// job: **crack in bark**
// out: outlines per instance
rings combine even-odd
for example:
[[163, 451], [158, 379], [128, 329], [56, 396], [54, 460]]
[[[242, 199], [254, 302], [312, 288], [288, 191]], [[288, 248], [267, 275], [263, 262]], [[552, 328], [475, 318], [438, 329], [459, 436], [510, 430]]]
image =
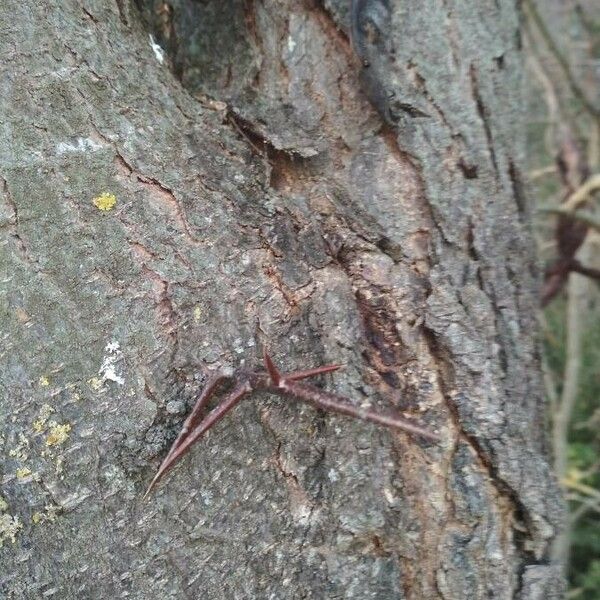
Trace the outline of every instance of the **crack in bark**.
[[[448, 131], [451, 137], [455, 135], [453, 129], [444, 112], [437, 102], [433, 98], [426, 85], [426, 80], [419, 72], [415, 63], [410, 60], [406, 65], [406, 70], [409, 75], [413, 79], [413, 83], [418, 90], [433, 109], [440, 119], [442, 124]], [[416, 116], [429, 117], [432, 116], [422, 111], [418, 111], [424, 113], [421, 115]]]
[[330, 39], [335, 39], [337, 43], [336, 46], [338, 50], [341, 50], [347, 61], [351, 64], [356, 64], [357, 60], [355, 57], [350, 39], [347, 33], [336, 23], [331, 14], [324, 5], [323, 0], [302, 0], [302, 3], [306, 9], [309, 15], [313, 16], [325, 34]]
[[[323, 481], [319, 480], [316, 494], [309, 496], [308, 491], [301, 485], [296, 473], [285, 466], [282, 456], [282, 440], [279, 434], [269, 421], [269, 414], [267, 409], [261, 411], [261, 421], [266, 427], [274, 439], [276, 446], [273, 457], [272, 463], [285, 480], [287, 490], [288, 500], [292, 514], [295, 512], [294, 505], [300, 506], [300, 511], [304, 507], [308, 507], [308, 514], [299, 516], [301, 521], [306, 523], [303, 527], [303, 532], [299, 544], [299, 551], [300, 555], [304, 551], [313, 523], [313, 517], [316, 511], [319, 507], [319, 501], [323, 487]], [[320, 452], [319, 457], [312, 467], [316, 467], [324, 461], [326, 452], [324, 447]]]
[[128, 30], [130, 27], [129, 22], [127, 16], [128, 11], [127, 4], [125, 0], [115, 0], [116, 5], [120, 21]]
[[[547, 558], [537, 559], [533, 551], [527, 548], [527, 539], [535, 539], [535, 528], [529, 510], [521, 500], [518, 492], [498, 473], [498, 468], [494, 463], [493, 452], [491, 448], [486, 448], [481, 444], [486, 440], [480, 440], [475, 433], [469, 432], [463, 424], [459, 408], [448, 391], [445, 384], [446, 377], [441, 377], [438, 372], [438, 379], [441, 390], [459, 438], [465, 441], [472, 450], [484, 472], [487, 473], [488, 479], [500, 497], [506, 498], [512, 507], [515, 522], [512, 526], [514, 536], [513, 540], [516, 549], [524, 559], [520, 561], [522, 572], [528, 566], [547, 563]], [[439, 365], [452, 365], [445, 357], [443, 349], [439, 348], [434, 331], [424, 327], [425, 339], [428, 343], [431, 354]], [[521, 534], [521, 530], [518, 525], [522, 523], [525, 527], [526, 536]], [[449, 373], [449, 378], [454, 379], [453, 375]]]
[[197, 238], [192, 232], [184, 210], [171, 188], [161, 182], [156, 178], [146, 176], [135, 168], [132, 164], [127, 161], [117, 148], [113, 145], [117, 154], [115, 158], [115, 163], [118, 169], [130, 176], [134, 176], [138, 183], [145, 187], [152, 195], [158, 198], [172, 209], [177, 223], [184, 234], [188, 242], [196, 246], [202, 245], [202, 241]]
[[528, 213], [527, 199], [524, 184], [522, 180], [520, 172], [518, 168], [515, 164], [512, 158], [509, 158], [509, 167], [508, 172], [512, 187], [513, 194], [512, 195], [515, 201], [517, 208], [517, 214], [521, 225], [524, 225], [525, 218]]
[[479, 89], [479, 85], [477, 77], [477, 70], [474, 64], [470, 64], [469, 74], [471, 85], [471, 92], [477, 108], [477, 112], [481, 120], [484, 130], [487, 143], [487, 147], [497, 180], [500, 179], [500, 175], [496, 157], [495, 146], [491, 128], [488, 109], [484, 102]]
[[[153, 283], [155, 298], [155, 307], [156, 321], [159, 328], [163, 333], [171, 349], [169, 363], [173, 365], [179, 344], [179, 318], [170, 297], [170, 283], [157, 272], [153, 270], [142, 260], [142, 271]], [[141, 245], [139, 243], [134, 251], [134, 255], [139, 256], [145, 256], [144, 252], [149, 253], [148, 251], [140, 251]]]
[[414, 356], [406, 354], [402, 341], [396, 327], [396, 311], [382, 291], [377, 290], [373, 285], [366, 289], [359, 289], [355, 293], [358, 309], [362, 319], [364, 339], [367, 343], [364, 355], [368, 362], [378, 374], [386, 385], [394, 389], [398, 389], [402, 387], [397, 374], [400, 368], [410, 362], [416, 360]]
[[20, 223], [18, 207], [12, 195], [6, 179], [0, 176], [0, 181], [2, 184], [2, 191], [7, 205], [12, 214], [12, 218], [6, 222], [11, 231], [11, 234], [14, 239], [19, 252], [25, 261], [31, 264], [37, 265], [38, 261], [31, 256], [28, 246], [23, 238], [20, 234], [18, 229]]

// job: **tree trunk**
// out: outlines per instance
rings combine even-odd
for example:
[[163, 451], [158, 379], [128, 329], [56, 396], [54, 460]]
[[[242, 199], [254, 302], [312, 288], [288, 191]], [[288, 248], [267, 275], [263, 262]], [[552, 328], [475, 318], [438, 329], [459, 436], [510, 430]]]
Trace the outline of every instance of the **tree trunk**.
[[[358, 0], [352, 13], [346, 0], [239, 0], [128, 5], [126, 0], [45, 3], [27, 0], [2, 5], [1, 179], [2, 289], [1, 513], [0, 588], [7, 598], [408, 598], [559, 598], [560, 574], [547, 555], [562, 518], [562, 506], [549, 464], [536, 332], [537, 276], [521, 171], [523, 157], [522, 56], [516, 2]], [[443, 436], [437, 444], [257, 393], [207, 435], [144, 503], [140, 499], [212, 368], [258, 366], [263, 345], [285, 370], [342, 362], [345, 370], [323, 379], [324, 387], [382, 411], [398, 411]], [[152, 39], [141, 22], [151, 21]]]

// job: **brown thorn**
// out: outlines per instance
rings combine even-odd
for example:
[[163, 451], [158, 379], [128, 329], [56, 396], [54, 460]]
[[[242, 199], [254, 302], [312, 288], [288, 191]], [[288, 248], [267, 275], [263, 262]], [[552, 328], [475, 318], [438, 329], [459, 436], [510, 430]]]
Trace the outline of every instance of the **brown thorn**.
[[281, 380], [281, 375], [268, 354], [266, 348], [263, 351], [263, 357], [265, 365], [273, 384], [278, 387]]
[[309, 384], [303, 384], [292, 381], [286, 381], [285, 389], [281, 389], [280, 393], [285, 394], [302, 401], [306, 402], [323, 410], [351, 416], [362, 420], [371, 422], [391, 428], [400, 430], [432, 440], [439, 441], [441, 437], [402, 418], [391, 415], [387, 415], [360, 408], [353, 405], [348, 398], [325, 391]]
[[207, 431], [220, 420], [250, 392], [252, 391], [252, 387], [248, 381], [244, 381], [242, 384], [238, 384], [230, 393], [222, 403], [210, 412], [174, 451], [169, 453], [163, 462], [144, 495], [143, 500], [147, 497], [151, 491], [160, 480], [185, 454], [196, 441]]
[[224, 380], [232, 378], [220, 372], [212, 374], [191, 413], [185, 421], [181, 431], [142, 498], [145, 499], [160, 480], [189, 450], [200, 437], [221, 419], [248, 394], [254, 390], [264, 389], [308, 403], [322, 410], [343, 414], [388, 427], [401, 430], [433, 440], [441, 440], [440, 436], [418, 426], [405, 419], [391, 415], [387, 415], [354, 406], [348, 398], [327, 392], [313, 385], [297, 383], [298, 380], [334, 371], [340, 368], [340, 365], [329, 365], [304, 371], [298, 371], [285, 375], [281, 374], [264, 348], [263, 355], [265, 364], [271, 382], [261, 372], [241, 374], [236, 377], [238, 383], [226, 397], [224, 401], [198, 423], [203, 409], [208, 403], [218, 385]]
[[210, 375], [203, 389], [199, 398], [188, 417], [186, 419], [179, 434], [172, 445], [168, 453], [166, 458], [172, 455], [177, 448], [183, 443], [190, 433], [197, 425], [202, 415], [202, 412], [214, 394], [216, 389], [221, 383], [230, 378], [218, 370], [217, 372]]
[[295, 381], [315, 376], [321, 374], [332, 372], [342, 368], [343, 365], [328, 365], [320, 367], [303, 371], [298, 371], [286, 374], [283, 379]]

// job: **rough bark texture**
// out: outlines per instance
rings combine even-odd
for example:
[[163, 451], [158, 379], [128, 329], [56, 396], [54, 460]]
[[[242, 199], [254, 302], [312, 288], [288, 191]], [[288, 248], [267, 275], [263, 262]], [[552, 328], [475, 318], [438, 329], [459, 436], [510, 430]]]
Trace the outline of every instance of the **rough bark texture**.
[[[346, 1], [272, 0], [128, 5], [125, 0], [46, 3], [28, 0], [0, 7], [2, 74], [0, 159], [2, 294], [1, 510], [0, 589], [7, 598], [516, 598], [560, 597], [560, 579], [547, 553], [561, 519], [561, 505], [548, 463], [535, 322], [537, 279], [520, 169], [523, 151], [519, 17], [515, 1], [357, 2], [358, 59], [349, 42], [350, 12]], [[257, 364], [263, 343], [286, 370], [339, 361], [347, 368], [323, 382], [330, 390], [414, 417], [443, 435], [443, 443], [434, 444], [265, 396], [246, 402], [203, 440], [146, 504], [140, 499], [210, 368]], [[162, 64], [142, 23], [142, 12], [171, 56]], [[115, 209], [101, 212], [92, 201], [104, 192], [117, 196]]]

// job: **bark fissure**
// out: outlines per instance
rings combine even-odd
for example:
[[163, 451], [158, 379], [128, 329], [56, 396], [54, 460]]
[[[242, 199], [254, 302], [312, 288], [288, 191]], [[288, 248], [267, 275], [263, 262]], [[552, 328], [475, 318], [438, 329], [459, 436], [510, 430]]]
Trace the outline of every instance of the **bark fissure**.
[[487, 142], [487, 147], [489, 155], [491, 161], [497, 178], [500, 178], [499, 169], [496, 156], [492, 131], [488, 114], [489, 110], [484, 101], [481, 95], [479, 88], [477, 69], [475, 65], [471, 64], [469, 72], [470, 78], [472, 95], [475, 102], [478, 114], [482, 122]]
[[6, 222], [0, 226], [8, 226], [11, 230], [13, 239], [14, 239], [19, 252], [25, 261], [31, 263], [37, 262], [31, 258], [27, 244], [19, 232], [19, 225], [20, 221], [18, 208], [13, 197], [7, 182], [3, 177], [0, 177], [0, 181], [2, 182], [2, 192], [9, 210], [11, 214]]

